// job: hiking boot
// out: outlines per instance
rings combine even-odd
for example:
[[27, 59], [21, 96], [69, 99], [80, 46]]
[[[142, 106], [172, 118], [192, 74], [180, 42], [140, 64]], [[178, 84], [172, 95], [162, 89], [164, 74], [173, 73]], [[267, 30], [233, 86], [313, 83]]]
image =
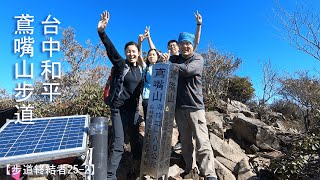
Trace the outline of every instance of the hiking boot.
[[199, 180], [199, 176], [197, 172], [197, 169], [195, 168], [193, 169], [187, 173], [188, 172], [185, 172], [181, 174], [183, 179], [186, 179]]

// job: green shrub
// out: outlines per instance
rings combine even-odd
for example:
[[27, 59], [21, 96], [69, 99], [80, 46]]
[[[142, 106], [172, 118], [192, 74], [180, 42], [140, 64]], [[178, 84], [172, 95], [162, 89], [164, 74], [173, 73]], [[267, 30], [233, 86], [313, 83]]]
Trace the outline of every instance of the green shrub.
[[236, 76], [230, 78], [229, 87], [228, 86], [227, 96], [232, 100], [241, 101], [239, 102], [245, 103], [249, 100], [254, 96], [254, 87], [253, 89], [252, 84], [249, 79], [250, 78], [244, 77], [244, 78]]
[[292, 146], [286, 154], [285, 156], [277, 158], [271, 161], [270, 167], [270, 171], [274, 173], [274, 176], [278, 179], [311, 179], [319, 176], [320, 170], [320, 157], [319, 159], [320, 153], [320, 135], [312, 133], [313, 134], [307, 134], [302, 137], [294, 142]]

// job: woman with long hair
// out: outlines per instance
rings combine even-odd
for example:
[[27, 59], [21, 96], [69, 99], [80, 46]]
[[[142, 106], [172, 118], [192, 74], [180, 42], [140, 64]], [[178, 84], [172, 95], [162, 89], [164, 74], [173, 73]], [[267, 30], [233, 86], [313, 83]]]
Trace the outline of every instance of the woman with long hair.
[[[143, 35], [139, 35], [139, 40], [138, 44], [140, 48], [142, 47], [142, 43], [144, 39], [148, 39], [148, 43], [150, 48], [147, 54], [146, 62], [142, 61], [139, 61], [144, 70], [144, 84], [142, 94], [142, 102], [144, 117], [144, 119], [146, 122], [147, 116], [146, 117], [147, 112], [148, 102], [150, 94], [150, 90], [152, 77], [152, 69], [153, 65], [157, 63], [160, 58], [160, 53], [157, 51], [155, 46], [152, 41], [150, 34], [150, 27], [146, 27], [146, 29]], [[142, 51], [141, 48], [140, 51]]]

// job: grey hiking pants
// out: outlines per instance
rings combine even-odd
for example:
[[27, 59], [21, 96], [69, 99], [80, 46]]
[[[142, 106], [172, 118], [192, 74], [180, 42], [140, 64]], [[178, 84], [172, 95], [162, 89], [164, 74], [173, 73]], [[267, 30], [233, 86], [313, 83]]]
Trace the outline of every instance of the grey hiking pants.
[[[179, 131], [180, 135], [180, 138], [182, 146], [182, 154], [186, 164], [185, 171], [187, 172], [194, 168], [195, 164], [195, 161], [198, 161], [200, 167], [199, 168], [201, 174], [207, 176], [211, 176], [216, 177], [214, 165], [214, 157], [212, 148], [209, 139], [208, 130], [206, 122], [205, 114], [205, 110], [199, 110], [190, 108], [186, 109], [181, 109], [177, 108], [175, 116]], [[196, 158], [197, 159], [193, 158], [194, 145], [193, 144], [193, 138], [194, 138], [196, 146], [195, 148]]]

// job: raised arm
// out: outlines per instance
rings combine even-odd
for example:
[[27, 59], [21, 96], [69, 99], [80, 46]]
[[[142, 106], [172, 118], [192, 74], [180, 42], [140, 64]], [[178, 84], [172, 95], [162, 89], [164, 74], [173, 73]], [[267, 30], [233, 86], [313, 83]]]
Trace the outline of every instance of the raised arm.
[[144, 68], [146, 67], [146, 64], [143, 59], [142, 54], [142, 43], [145, 38], [146, 37], [142, 34], [140, 34], [138, 40], [139, 54], [138, 61], [138, 65], [139, 65]]
[[110, 13], [108, 11], [104, 11], [100, 16], [100, 19], [98, 23], [98, 29], [97, 29], [99, 33], [103, 33], [107, 25], [110, 18]]
[[152, 49], [156, 49], [156, 48], [151, 38], [150, 31], [150, 26], [147, 26], [145, 30], [144, 35], [148, 40], [149, 48]]
[[98, 31], [99, 36], [105, 47], [107, 52], [108, 57], [114, 66], [120, 67], [121, 69], [121, 66], [124, 66], [125, 62], [124, 60], [118, 52], [109, 38], [105, 32], [105, 28], [107, 27], [108, 22], [110, 18], [110, 16], [109, 12], [105, 11], [101, 14], [97, 29]]
[[195, 35], [194, 44], [193, 49], [194, 47], [194, 51], [195, 53], [198, 43], [199, 45], [201, 32], [202, 21], [202, 17], [198, 12], [197, 10], [195, 14], [197, 25], [197, 27]]

